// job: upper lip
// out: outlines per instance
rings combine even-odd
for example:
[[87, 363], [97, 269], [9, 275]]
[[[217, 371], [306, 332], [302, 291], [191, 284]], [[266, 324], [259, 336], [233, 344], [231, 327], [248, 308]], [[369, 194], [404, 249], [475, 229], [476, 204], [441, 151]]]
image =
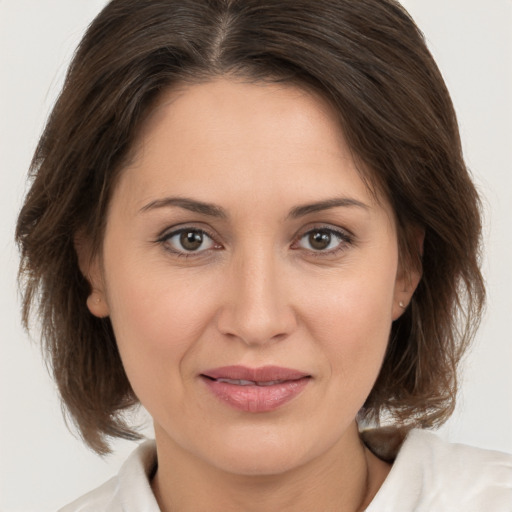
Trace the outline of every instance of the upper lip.
[[215, 380], [222, 379], [250, 381], [259, 382], [286, 381], [297, 380], [311, 375], [294, 369], [276, 366], [266, 366], [255, 368], [251, 368], [239, 365], [234, 365], [205, 370], [201, 375]]

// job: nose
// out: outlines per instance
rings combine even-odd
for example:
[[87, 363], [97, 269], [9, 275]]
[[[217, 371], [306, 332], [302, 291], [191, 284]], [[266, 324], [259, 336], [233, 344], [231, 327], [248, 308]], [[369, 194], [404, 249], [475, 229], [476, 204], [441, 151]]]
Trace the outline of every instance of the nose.
[[221, 309], [218, 313], [217, 320], [218, 329], [225, 335], [238, 339], [249, 346], [262, 345], [281, 340], [289, 336], [297, 328], [297, 320], [290, 296], [287, 290], [285, 273], [274, 256], [261, 252], [244, 257], [233, 262], [227, 279], [223, 287], [225, 294]]

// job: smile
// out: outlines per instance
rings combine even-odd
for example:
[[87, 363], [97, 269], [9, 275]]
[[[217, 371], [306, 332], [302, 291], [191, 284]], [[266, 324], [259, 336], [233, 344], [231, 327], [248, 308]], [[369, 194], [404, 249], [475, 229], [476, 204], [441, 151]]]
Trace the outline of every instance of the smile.
[[288, 402], [300, 394], [311, 380], [311, 376], [299, 371], [285, 368], [270, 366], [258, 368], [248, 368], [241, 366], [230, 366], [206, 371], [200, 376], [213, 395], [229, 406], [242, 411], [254, 413], [268, 412], [276, 409]]

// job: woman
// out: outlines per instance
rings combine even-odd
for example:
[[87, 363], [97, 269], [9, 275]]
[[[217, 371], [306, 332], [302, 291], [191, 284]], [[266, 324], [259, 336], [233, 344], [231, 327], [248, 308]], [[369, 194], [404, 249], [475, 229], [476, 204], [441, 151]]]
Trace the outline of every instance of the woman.
[[[455, 117], [445, 86], [417, 28], [405, 12], [392, 1], [112, 1], [96, 19], [81, 44], [34, 158], [34, 181], [17, 224], [25, 286], [25, 321], [34, 305], [40, 309], [45, 341], [62, 398], [87, 443], [100, 454], [108, 451], [108, 437], [137, 437], [122, 414], [140, 401], [154, 417], [156, 440], [139, 448], [114, 480], [64, 510], [185, 510], [483, 510], [511, 510], [511, 457], [447, 445], [419, 429], [442, 424], [453, 411], [457, 365], [477, 325], [485, 294], [478, 265], [480, 222], [477, 195], [463, 163]], [[359, 431], [390, 417], [393, 429]]]

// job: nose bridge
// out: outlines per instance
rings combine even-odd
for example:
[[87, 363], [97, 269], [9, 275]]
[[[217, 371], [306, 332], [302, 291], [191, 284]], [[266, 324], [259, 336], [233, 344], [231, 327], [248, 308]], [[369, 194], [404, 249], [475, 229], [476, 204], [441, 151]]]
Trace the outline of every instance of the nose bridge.
[[295, 318], [289, 295], [286, 293], [282, 262], [272, 250], [254, 246], [239, 253], [232, 261], [225, 302], [219, 318], [219, 327], [223, 333], [237, 337], [248, 344], [260, 344], [283, 338], [291, 332], [295, 325]]

